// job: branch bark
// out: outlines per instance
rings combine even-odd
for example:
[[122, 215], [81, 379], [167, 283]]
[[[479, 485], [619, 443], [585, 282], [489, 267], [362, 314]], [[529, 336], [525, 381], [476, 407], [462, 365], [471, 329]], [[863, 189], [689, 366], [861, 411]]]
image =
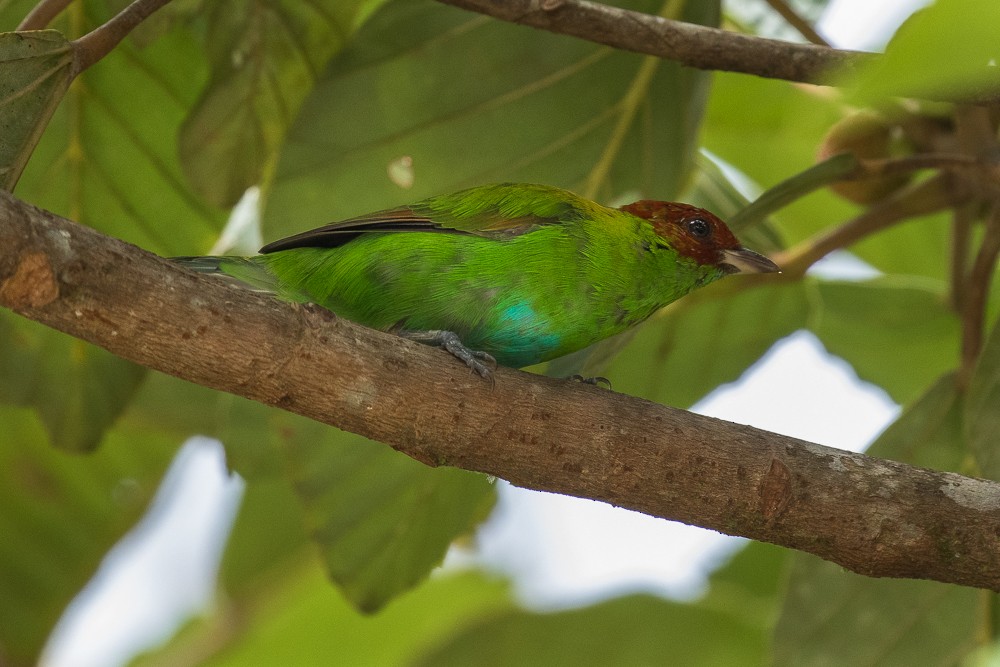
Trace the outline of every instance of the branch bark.
[[660, 57], [700, 69], [730, 71], [803, 83], [828, 84], [827, 76], [835, 71], [851, 72], [878, 56], [869, 53], [841, 50], [810, 44], [799, 44], [741, 34], [667, 19], [643, 13], [582, 0], [439, 0], [445, 4], [488, 15], [498, 19], [572, 36], [621, 49]]
[[429, 465], [449, 465], [492, 474], [520, 486], [600, 500], [658, 516], [807, 551], [866, 575], [933, 579], [1000, 591], [1000, 484], [864, 456], [678, 410], [590, 386], [499, 368], [494, 389], [443, 352], [360, 327], [320, 309], [297, 306], [183, 270], [166, 260], [18, 201], [6, 192], [0, 194], [0, 305], [156, 370], [291, 411], [384, 442]]

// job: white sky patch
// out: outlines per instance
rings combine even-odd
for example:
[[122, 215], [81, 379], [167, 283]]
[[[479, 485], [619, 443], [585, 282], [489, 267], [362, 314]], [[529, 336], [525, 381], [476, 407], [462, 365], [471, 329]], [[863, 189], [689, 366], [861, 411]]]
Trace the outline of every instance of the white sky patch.
[[209, 608], [213, 597], [219, 561], [243, 493], [244, 483], [240, 477], [227, 474], [222, 444], [209, 438], [193, 437], [179, 450], [145, 517], [107, 554], [97, 573], [67, 609], [46, 646], [40, 664], [49, 667], [108, 667], [125, 664], [136, 653], [170, 638], [184, 619]]

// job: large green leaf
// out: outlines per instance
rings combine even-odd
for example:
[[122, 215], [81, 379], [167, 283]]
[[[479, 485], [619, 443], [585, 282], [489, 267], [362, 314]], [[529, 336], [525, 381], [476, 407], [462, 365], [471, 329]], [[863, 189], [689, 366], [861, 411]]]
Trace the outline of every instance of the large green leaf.
[[260, 404], [199, 387], [159, 374], [153, 374], [121, 421], [131, 426], [183, 437], [197, 432], [220, 438], [226, 446], [228, 463], [251, 482], [232, 537], [233, 551], [226, 553], [224, 575], [228, 587], [242, 587], [241, 577], [297, 557], [307, 533], [317, 543], [330, 576], [361, 609], [373, 609], [422, 580], [440, 562], [452, 541], [473, 529], [487, 515], [494, 501], [494, 490], [485, 476], [449, 468], [431, 469], [385, 446]]
[[124, 408], [144, 375], [143, 368], [121, 360], [102, 349], [26, 320], [8, 312], [0, 312], [0, 401], [35, 408], [53, 444], [66, 449], [80, 451], [93, 449]]
[[0, 188], [12, 191], [34, 147], [70, 83], [74, 50], [58, 31], [38, 31], [27, 33], [0, 33], [0, 127], [4, 128], [0, 140]]
[[1000, 43], [996, 40], [995, 26], [1000, 24], [1000, 5], [992, 0], [937, 0], [928, 7], [913, 14], [899, 29], [887, 46], [884, 56], [862, 70], [853, 82], [858, 97], [870, 101], [898, 95], [929, 98], [956, 97], [986, 93], [994, 95], [1000, 80], [997, 64], [1000, 60]]
[[385, 446], [302, 419], [288, 417], [282, 429], [286, 464], [297, 493], [304, 506], [307, 525], [314, 540], [319, 544], [323, 560], [332, 579], [341, 587], [348, 598], [362, 610], [373, 611], [426, 577], [432, 568], [440, 564], [451, 542], [483, 521], [494, 503], [495, 491], [486, 476], [452, 468], [431, 469]]
[[[422, 0], [389, 3], [363, 25], [348, 48], [333, 60], [289, 132], [265, 215], [266, 238], [273, 238], [330, 220], [491, 181], [534, 181], [569, 187], [591, 197], [609, 200], [626, 191], [663, 198], [675, 196], [687, 173], [694, 151], [707, 80], [704, 74], [666, 62], [518, 26]], [[717, 2], [685, 3], [685, 18], [713, 25], [718, 19]], [[634, 0], [622, 4], [653, 13], [672, 3]]]
[[866, 665], [884, 667], [920, 665], [954, 665], [976, 646], [979, 633], [981, 598], [985, 593], [973, 589], [927, 581], [872, 579], [844, 571], [836, 565], [805, 554], [796, 556], [790, 575], [785, 605], [776, 630], [774, 664], [804, 666]]
[[723, 611], [716, 611], [641, 595], [634, 595], [608, 601], [585, 609], [549, 614], [515, 611], [487, 620], [458, 635], [444, 646], [421, 657], [415, 664], [428, 666], [503, 665], [587, 666], [678, 665], [762, 665], [765, 661], [765, 639], [755, 623]]
[[[412, 665], [414, 655], [425, 652], [430, 646], [477, 619], [505, 611], [511, 606], [507, 584], [472, 573], [435, 577], [375, 616], [361, 615], [324, 581], [322, 571], [310, 562], [287, 568], [269, 581], [219, 609], [220, 618], [213, 618], [191, 629], [177, 641], [152, 656], [151, 665], [182, 664], [191, 660], [192, 648], [202, 657], [197, 663], [216, 667], [249, 665], [349, 665], [353, 667], [388, 667]], [[207, 647], [215, 656], [204, 656]]]
[[[74, 81], [32, 157], [19, 184], [17, 194], [30, 202], [160, 254], [189, 254], [210, 247], [224, 222], [224, 213], [203, 203], [185, 183], [177, 155], [177, 139], [180, 126], [207, 76], [194, 32], [178, 23], [147, 46], [140, 47], [128, 39]], [[89, 0], [66, 9], [70, 21], [59, 20], [53, 27], [62, 28], [69, 39], [108, 20], [121, 6], [111, 0]]]
[[[975, 646], [982, 628], [989, 624], [989, 605], [982, 604], [988, 593], [954, 585], [926, 581], [874, 579], [847, 572], [836, 565], [805, 554], [796, 554], [788, 586], [788, 593], [776, 632], [775, 659], [778, 664], [811, 665], [937, 665], [954, 664]], [[869, 450], [871, 454], [938, 469], [960, 470], [965, 454], [961, 432], [962, 403], [957, 394], [954, 375], [945, 375], [901, 415]]]
[[212, 70], [211, 81], [185, 123], [179, 144], [185, 170], [194, 188], [218, 206], [232, 206], [249, 186], [261, 183], [267, 163], [275, 158], [287, 128], [329, 59], [342, 47], [359, 20], [382, 0], [318, 0], [310, 3], [299, 0], [224, 0], [206, 5], [209, 27], [205, 40]]
[[862, 379], [882, 387], [899, 403], [911, 402], [933, 379], [957, 364], [959, 322], [946, 304], [945, 284], [936, 281], [906, 276], [886, 276], [863, 282], [821, 281], [817, 283], [814, 314], [809, 327], [821, 340], [829, 352], [848, 360]]
[[13, 664], [35, 664], [41, 647], [68, 603], [92, 576], [107, 551], [128, 530], [148, 504], [178, 442], [151, 434], [119, 430], [112, 434], [100, 451], [83, 458], [49, 447], [40, 424], [29, 410], [0, 405], [0, 535], [0, 655]]
[[[154, 251], [186, 255], [211, 245], [222, 223], [222, 214], [204, 205], [185, 184], [176, 155], [177, 131], [205, 76], [193, 35], [179, 24], [143, 49], [127, 40], [73, 83], [38, 145], [18, 185], [17, 194], [28, 201]], [[135, 366], [55, 332], [17, 322], [4, 313], [0, 333], [0, 385], [7, 387], [3, 399], [37, 407], [56, 444], [83, 449], [98, 442], [102, 433], [128, 401], [142, 374]], [[55, 25], [72, 37], [109, 19], [120, 7], [120, 3], [91, 0], [73, 5]]]

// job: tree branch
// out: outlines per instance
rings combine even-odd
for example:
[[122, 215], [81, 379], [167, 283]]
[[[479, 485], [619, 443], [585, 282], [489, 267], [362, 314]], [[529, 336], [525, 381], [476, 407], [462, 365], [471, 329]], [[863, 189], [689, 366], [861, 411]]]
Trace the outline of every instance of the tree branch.
[[807, 551], [866, 575], [926, 578], [1000, 591], [1000, 484], [864, 456], [678, 410], [590, 386], [499, 368], [494, 389], [446, 353], [346, 322], [321, 309], [296, 306], [180, 269], [169, 261], [27, 205], [2, 192], [0, 202], [0, 305], [150, 368], [291, 411], [384, 442], [429, 465], [449, 465], [496, 475], [520, 486], [597, 499], [650, 514]]
[[873, 54], [836, 49], [809, 44], [799, 44], [741, 34], [672, 20], [583, 0], [439, 0], [444, 3], [507, 21], [576, 37], [621, 49], [660, 57], [700, 69], [730, 71], [803, 83], [828, 84], [827, 76], [835, 70], [850, 72], [877, 57]]

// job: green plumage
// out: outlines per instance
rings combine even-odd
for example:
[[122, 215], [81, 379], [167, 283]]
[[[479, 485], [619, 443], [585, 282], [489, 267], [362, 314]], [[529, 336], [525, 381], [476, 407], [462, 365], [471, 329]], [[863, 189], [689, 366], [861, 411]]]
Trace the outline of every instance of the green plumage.
[[479, 187], [323, 227], [264, 247], [262, 255], [246, 258], [185, 258], [191, 268], [217, 271], [291, 301], [316, 303], [350, 320], [381, 330], [412, 331], [442, 330], [456, 333], [466, 347], [491, 354], [503, 366], [522, 367], [561, 356], [623, 331], [649, 317], [656, 310], [695, 289], [725, 275], [727, 267], [701, 263], [679, 252], [651, 221], [623, 210], [607, 208], [560, 189], [543, 186], [505, 184]]

